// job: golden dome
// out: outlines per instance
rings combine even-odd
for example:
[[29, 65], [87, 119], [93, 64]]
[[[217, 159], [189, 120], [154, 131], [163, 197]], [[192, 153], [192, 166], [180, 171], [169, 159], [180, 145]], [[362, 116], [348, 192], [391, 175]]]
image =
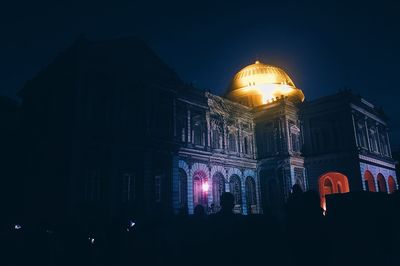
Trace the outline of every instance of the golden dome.
[[286, 96], [295, 101], [304, 101], [304, 95], [302, 91], [296, 87], [285, 71], [277, 67], [269, 65], [256, 61], [256, 62], [242, 69], [234, 76], [227, 94], [227, 97], [230, 99], [251, 107], [265, 104], [277, 98], [277, 97]]

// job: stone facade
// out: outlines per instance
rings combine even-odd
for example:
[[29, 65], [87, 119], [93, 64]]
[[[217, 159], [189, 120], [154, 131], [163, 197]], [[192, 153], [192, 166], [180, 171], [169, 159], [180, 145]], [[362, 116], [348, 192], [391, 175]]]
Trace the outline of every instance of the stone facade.
[[[370, 191], [393, 192], [398, 187], [395, 170], [395, 160], [391, 157], [391, 152], [388, 131], [387, 119], [381, 110], [359, 96], [353, 94], [348, 90], [334, 95], [325, 97], [308, 103], [304, 103], [301, 112], [305, 141], [303, 148], [308, 177], [311, 189], [319, 190], [323, 187], [319, 182], [321, 178], [332, 173], [341, 173], [348, 179], [349, 191]], [[378, 179], [382, 176], [385, 181], [385, 189], [378, 189]], [[369, 177], [375, 186], [368, 187]]]
[[199, 90], [183, 83], [178, 76], [142, 43], [136, 40], [118, 40], [99, 42], [80, 40], [64, 52], [51, 64], [21, 90], [21, 146], [25, 148], [21, 154], [21, 177], [27, 189], [23, 192], [32, 218], [40, 210], [43, 216], [59, 212], [59, 216], [92, 217], [90, 210], [96, 210], [102, 215], [114, 217], [151, 214], [160, 211], [194, 213], [196, 205], [202, 205], [210, 214], [220, 210], [219, 197], [224, 190], [235, 195], [235, 212], [244, 214], [269, 212], [278, 216], [295, 183], [304, 190], [313, 189], [319, 191], [323, 200], [326, 194], [362, 190], [391, 192], [398, 187], [388, 134], [387, 119], [381, 111], [360, 97], [347, 92], [305, 102], [302, 91], [296, 88], [287, 74], [281, 69], [258, 62], [238, 72], [228, 93], [223, 97]]
[[[209, 93], [205, 93], [203, 98], [190, 97], [190, 93], [176, 99], [176, 140], [180, 142], [180, 147], [176, 156], [179, 169], [174, 177], [174, 205], [176, 211], [186, 207], [190, 215], [197, 204], [203, 205], [210, 212], [215, 212], [219, 210], [219, 197], [222, 192], [232, 192], [235, 196], [235, 212], [247, 214], [248, 212], [257, 213], [261, 212], [259, 197], [259, 180], [256, 172], [257, 166], [253, 116], [251, 109]], [[202, 187], [207, 183], [208, 189], [203, 192]]]

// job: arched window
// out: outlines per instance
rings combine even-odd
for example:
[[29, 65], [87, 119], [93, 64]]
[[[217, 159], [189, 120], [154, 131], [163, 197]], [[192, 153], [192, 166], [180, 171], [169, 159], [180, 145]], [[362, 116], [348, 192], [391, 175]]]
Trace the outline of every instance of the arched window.
[[193, 198], [194, 206], [200, 205], [207, 206], [208, 192], [208, 191], [204, 189], [208, 184], [208, 179], [206, 175], [203, 171], [196, 171], [193, 176]]
[[221, 130], [218, 125], [213, 125], [211, 132], [211, 144], [212, 148], [217, 149], [222, 149], [222, 135]]
[[370, 171], [367, 170], [364, 174], [364, 184], [367, 191], [372, 192], [376, 192], [375, 185], [374, 177], [373, 176]]
[[377, 132], [375, 127], [370, 127], [369, 130], [369, 142], [371, 146], [372, 147], [370, 147], [373, 152], [379, 152], [378, 147]]
[[242, 203], [241, 183], [240, 179], [237, 175], [232, 175], [230, 179], [230, 192], [234, 195], [235, 201], [235, 205], [241, 205]]
[[387, 192], [386, 182], [384, 177], [380, 172], [377, 177], [379, 192]]
[[250, 176], [249, 175], [246, 179], [245, 184], [246, 198], [246, 202], [248, 213], [256, 213], [256, 191], [256, 187], [254, 179]]
[[196, 145], [204, 145], [203, 140], [204, 142], [204, 135], [203, 137], [204, 129], [204, 122], [201, 115], [197, 115], [193, 117], [192, 130], [192, 135], [193, 143]]
[[349, 187], [348, 178], [344, 175], [338, 172], [329, 172], [319, 177], [319, 189], [321, 200], [321, 207], [325, 209], [326, 209], [326, 195], [340, 193], [345, 193], [350, 191]]
[[229, 141], [229, 150], [233, 152], [237, 152], [236, 141], [236, 137], [234, 133], [229, 133], [229, 137], [228, 135]]
[[217, 172], [218, 173], [215, 173], [212, 179], [212, 190], [214, 209], [213, 211], [215, 212], [219, 211], [220, 207], [220, 197], [223, 192], [225, 192], [225, 182], [224, 177], [221, 173]]
[[179, 168], [179, 204], [181, 209], [183, 209], [187, 208], [187, 177], [186, 173], [183, 169]]
[[248, 139], [247, 137], [244, 137], [243, 141], [244, 145], [244, 152], [245, 154], [249, 154]]
[[363, 121], [358, 121], [357, 124], [357, 136], [358, 144], [360, 147], [367, 148], [366, 130], [365, 126], [365, 122]]
[[389, 176], [388, 179], [389, 193], [393, 193], [397, 188], [396, 187], [396, 183], [393, 177], [391, 176]]
[[293, 125], [290, 127], [291, 143], [292, 151], [296, 152], [300, 152], [300, 131], [297, 126]]

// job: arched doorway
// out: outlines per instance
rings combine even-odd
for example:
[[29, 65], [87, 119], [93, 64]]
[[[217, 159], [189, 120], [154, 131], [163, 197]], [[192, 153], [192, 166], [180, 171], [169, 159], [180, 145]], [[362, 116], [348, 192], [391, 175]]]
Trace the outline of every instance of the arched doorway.
[[373, 176], [371, 172], [367, 170], [364, 174], [364, 185], [367, 191], [374, 192], [376, 192], [375, 185], [374, 177]]
[[389, 175], [388, 180], [389, 193], [393, 193], [397, 189], [395, 180], [394, 179], [391, 175], [390, 177]]
[[208, 179], [206, 174], [202, 171], [196, 171], [193, 176], [193, 198], [194, 208], [198, 205], [202, 205], [206, 208], [208, 205], [208, 201], [207, 203], [208, 197]]
[[341, 193], [345, 193], [350, 191], [349, 186], [348, 179], [345, 175], [338, 172], [329, 172], [319, 177], [319, 189], [321, 201], [321, 206], [325, 211], [326, 209], [326, 195], [333, 194]]
[[377, 176], [378, 186], [379, 192], [387, 192], [387, 190], [386, 181], [384, 177], [380, 172]]
[[254, 179], [250, 176], [248, 176], [245, 181], [246, 201], [247, 210], [249, 214], [256, 213], [257, 213], [257, 206], [256, 191], [256, 187]]
[[229, 183], [230, 187], [230, 191], [234, 196], [235, 205], [234, 208], [234, 212], [239, 213], [241, 213], [242, 195], [241, 186], [241, 182], [239, 176], [235, 175], [231, 175]]
[[259, 173], [260, 183], [260, 187], [261, 205], [263, 209], [264, 213], [268, 213], [272, 215], [277, 215], [282, 208], [284, 203], [283, 195], [279, 181], [277, 177], [275, 169], [262, 169]]
[[223, 192], [225, 192], [225, 183], [224, 176], [219, 172], [218, 172], [214, 174], [212, 178], [212, 188], [213, 202], [213, 206], [212, 211], [214, 212], [218, 212], [220, 209], [220, 197]]

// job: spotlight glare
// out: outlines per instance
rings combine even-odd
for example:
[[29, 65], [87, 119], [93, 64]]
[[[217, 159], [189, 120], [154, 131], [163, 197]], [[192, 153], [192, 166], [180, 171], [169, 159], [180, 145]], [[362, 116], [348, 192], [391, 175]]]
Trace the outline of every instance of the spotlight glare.
[[209, 188], [209, 186], [208, 182], [204, 182], [202, 185], [202, 188], [203, 192], [208, 192]]

